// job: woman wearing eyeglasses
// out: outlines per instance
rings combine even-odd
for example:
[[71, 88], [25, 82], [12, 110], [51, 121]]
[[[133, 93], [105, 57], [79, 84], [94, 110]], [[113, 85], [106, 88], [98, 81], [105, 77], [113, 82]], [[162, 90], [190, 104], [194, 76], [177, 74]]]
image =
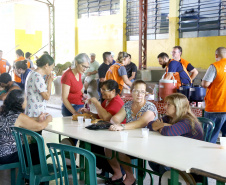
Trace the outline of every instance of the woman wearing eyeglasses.
[[84, 107], [83, 97], [83, 93], [82, 92], [83, 86], [81, 78], [82, 75], [89, 67], [90, 60], [87, 54], [83, 53], [81, 53], [76, 56], [74, 60], [75, 64], [75, 66], [72, 70], [71, 68], [66, 71], [63, 75], [61, 79], [62, 87], [62, 102], [63, 100], [62, 109], [62, 114], [64, 117], [67, 116], [71, 116], [74, 114], [78, 114], [78, 110], [83, 107]]
[[130, 59], [128, 53], [124, 52], [119, 52], [118, 57], [116, 63], [109, 68], [105, 76], [106, 80], [110, 79], [114, 80], [118, 83], [120, 91], [121, 92], [123, 88], [124, 87], [128, 89], [129, 89], [128, 86], [131, 87], [132, 85], [132, 83], [128, 78], [125, 66], [126, 65], [128, 64]]
[[[62, 89], [62, 102], [63, 100], [62, 109], [62, 114], [65, 118], [67, 116], [71, 116], [74, 114], [78, 114], [78, 110], [84, 107], [83, 96], [83, 91], [82, 93], [83, 86], [81, 78], [82, 74], [89, 68], [90, 60], [87, 54], [83, 53], [79, 53], [75, 58], [74, 61], [75, 66], [73, 69], [71, 68], [66, 71], [63, 75], [61, 79]], [[68, 142], [71, 144], [75, 146], [77, 142], [78, 141], [70, 138], [69, 141], [67, 138], [67, 144]]]
[[[137, 80], [132, 84], [131, 89], [132, 97], [133, 99], [125, 104], [116, 115], [111, 118], [110, 122], [114, 124], [110, 127], [111, 132], [112, 131], [130, 130], [132, 129], [143, 128], [147, 126], [149, 122], [157, 119], [158, 115], [157, 109], [153, 103], [146, 101], [145, 97], [146, 93], [146, 84], [145, 82], [141, 80]], [[111, 178], [111, 182], [108, 183], [111, 184], [122, 180], [122, 174], [120, 169], [120, 165], [115, 157], [111, 160], [109, 160], [109, 164], [110, 164], [114, 172], [114, 174]], [[121, 164], [126, 173], [126, 177], [122, 183], [121, 181], [121, 184], [132, 185], [130, 184], [135, 185], [136, 184], [135, 177], [134, 179], [132, 168], [126, 165], [122, 164]], [[131, 161], [131, 156], [126, 155], [122, 153], [119, 153], [119, 156], [120, 160], [130, 163]], [[107, 157], [111, 157], [112, 155], [112, 151], [106, 148], [105, 153]], [[122, 122], [126, 117], [126, 124], [121, 124]]]
[[[89, 98], [89, 103], [93, 103], [96, 108], [97, 112], [97, 115], [93, 115], [98, 118], [102, 119], [105, 121], [110, 121], [111, 117], [117, 114], [124, 104], [123, 100], [120, 98], [119, 94], [120, 90], [119, 90], [117, 82], [113, 80], [107, 80], [101, 83], [101, 88], [100, 88], [103, 99], [105, 99], [102, 104], [94, 97], [93, 96], [90, 100]], [[113, 173], [113, 172], [107, 161], [101, 157], [96, 156], [96, 163], [98, 168], [103, 170], [102, 171], [102, 172], [106, 172]], [[91, 151], [98, 154], [105, 155], [103, 147], [100, 147], [95, 145], [91, 145]], [[87, 109], [83, 109], [80, 111], [85, 112], [91, 114]], [[125, 124], [127, 120], [123, 120], [122, 123]]]

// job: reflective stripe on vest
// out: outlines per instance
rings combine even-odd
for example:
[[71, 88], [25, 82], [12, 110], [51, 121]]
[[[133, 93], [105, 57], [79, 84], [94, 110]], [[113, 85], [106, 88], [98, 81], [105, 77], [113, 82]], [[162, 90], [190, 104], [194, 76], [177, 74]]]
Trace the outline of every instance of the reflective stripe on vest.
[[213, 65], [215, 66], [217, 72], [216, 77], [214, 80], [207, 89], [205, 100], [206, 108], [205, 106], [205, 111], [210, 112], [226, 112], [226, 58], [224, 58], [219, 61], [212, 64]]

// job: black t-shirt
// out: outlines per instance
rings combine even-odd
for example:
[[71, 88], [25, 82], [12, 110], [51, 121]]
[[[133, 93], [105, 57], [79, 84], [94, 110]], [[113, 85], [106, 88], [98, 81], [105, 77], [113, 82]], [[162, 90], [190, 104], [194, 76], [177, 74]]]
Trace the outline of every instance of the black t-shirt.
[[110, 67], [111, 65], [112, 64], [108, 65], [104, 63], [103, 63], [99, 66], [98, 71], [99, 78], [105, 78], [106, 73]]
[[[137, 67], [132, 61], [129, 65], [125, 66], [126, 68], [128, 78], [130, 78], [132, 76], [132, 72], [136, 72], [137, 75]], [[136, 80], [136, 76], [135, 74], [135, 78]]]

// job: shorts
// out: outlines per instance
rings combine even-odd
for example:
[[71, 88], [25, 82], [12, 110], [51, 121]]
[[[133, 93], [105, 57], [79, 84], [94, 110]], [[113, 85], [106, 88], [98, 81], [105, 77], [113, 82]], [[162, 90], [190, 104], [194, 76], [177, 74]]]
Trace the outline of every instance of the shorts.
[[84, 82], [90, 83], [93, 79], [94, 81], [94, 78], [90, 76], [86, 76], [88, 77], [85, 77]]

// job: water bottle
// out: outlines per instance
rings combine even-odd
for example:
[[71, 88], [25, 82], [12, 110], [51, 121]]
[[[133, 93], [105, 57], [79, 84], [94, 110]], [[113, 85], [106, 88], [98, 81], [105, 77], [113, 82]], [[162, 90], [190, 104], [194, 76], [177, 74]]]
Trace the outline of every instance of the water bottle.
[[159, 101], [159, 85], [157, 84], [156, 83], [153, 91], [154, 95], [154, 101]]

